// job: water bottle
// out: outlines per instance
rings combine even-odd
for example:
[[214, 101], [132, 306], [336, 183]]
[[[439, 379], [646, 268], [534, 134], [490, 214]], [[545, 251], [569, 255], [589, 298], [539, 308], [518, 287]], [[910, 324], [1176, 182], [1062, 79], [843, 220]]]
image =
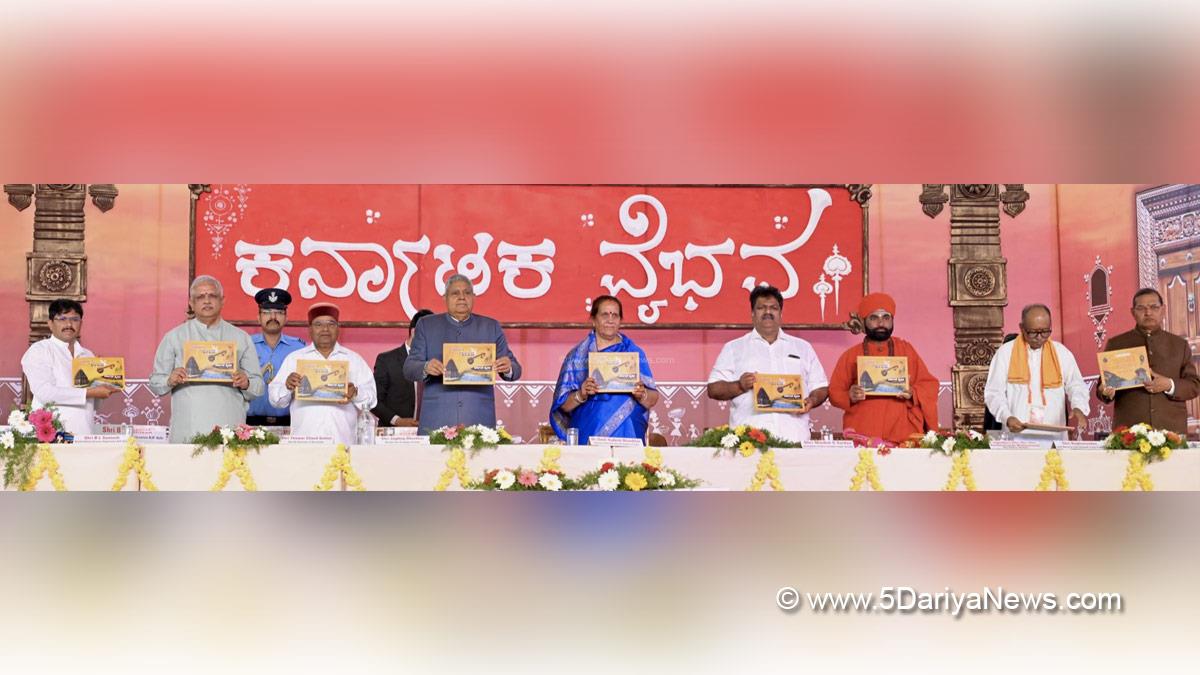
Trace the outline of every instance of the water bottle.
[[829, 442], [833, 441], [833, 434], [828, 426], [823, 426], [821, 430], [821, 440], [825, 442]]
[[377, 421], [375, 417], [366, 407], [360, 409], [358, 413], [356, 441], [357, 445], [373, 445], [375, 441], [375, 433]]

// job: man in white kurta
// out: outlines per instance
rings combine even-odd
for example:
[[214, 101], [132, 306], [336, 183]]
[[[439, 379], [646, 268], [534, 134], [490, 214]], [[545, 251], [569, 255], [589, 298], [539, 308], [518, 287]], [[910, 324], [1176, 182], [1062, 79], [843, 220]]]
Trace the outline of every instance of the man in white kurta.
[[[1004, 344], [998, 349], [991, 362], [984, 394], [986, 407], [1004, 428], [1023, 437], [1040, 438], [1050, 437], [1065, 438], [1066, 432], [1049, 432], [1026, 429], [1027, 424], [1084, 427], [1090, 410], [1090, 392], [1072, 353], [1062, 344], [1050, 340], [1051, 320], [1049, 309], [1042, 305], [1032, 305], [1022, 311], [1021, 334], [1017, 339]], [[1014, 353], [1025, 354], [1025, 368], [1013, 365]], [[1048, 381], [1047, 374], [1062, 382], [1056, 386], [1043, 386], [1043, 381]], [[1067, 423], [1068, 402], [1072, 411], [1072, 424]], [[1047, 350], [1054, 350], [1052, 361]]]
[[[340, 310], [332, 303], [317, 303], [310, 308], [308, 315], [311, 344], [291, 353], [285, 358], [268, 391], [271, 405], [281, 408], [290, 407], [291, 433], [296, 436], [330, 437], [336, 443], [351, 445], [355, 443], [357, 418], [361, 410], [369, 410], [377, 404], [377, 393], [373, 371], [361, 355], [338, 344]], [[346, 398], [339, 402], [316, 402], [295, 400], [295, 391], [299, 385], [301, 377], [297, 371], [297, 361], [311, 360], [344, 361], [349, 365]]]
[[[750, 294], [754, 330], [724, 345], [711, 371], [708, 382], [708, 394], [711, 399], [731, 401], [729, 425], [736, 426], [744, 424], [765, 429], [783, 439], [795, 442], [809, 441], [811, 433], [809, 411], [827, 399], [828, 380], [811, 344], [800, 338], [788, 335], [781, 330], [783, 301], [781, 293], [773, 287], [756, 287]], [[807, 400], [800, 412], [754, 412], [753, 390], [757, 374], [798, 374], [802, 376]]]
[[75, 357], [90, 357], [95, 355], [78, 341], [82, 328], [83, 309], [81, 304], [72, 300], [56, 300], [50, 304], [49, 319], [50, 336], [31, 345], [21, 359], [22, 369], [31, 391], [33, 409], [54, 405], [65, 430], [76, 436], [94, 433], [95, 400], [106, 398], [118, 390], [112, 386], [98, 385], [85, 388], [75, 388], [73, 381], [72, 362]]
[[[231, 426], [244, 423], [249, 402], [263, 393], [264, 385], [256, 351], [249, 335], [221, 318], [224, 296], [220, 282], [209, 276], [196, 277], [190, 290], [190, 305], [195, 317], [170, 331], [164, 336], [156, 352], [153, 369], [149, 379], [149, 388], [160, 396], [171, 394], [170, 442], [187, 444], [195, 434], [211, 432], [214, 426]], [[237, 371], [230, 382], [188, 382], [188, 375], [183, 362], [184, 344], [190, 341], [232, 341], [236, 344]]]

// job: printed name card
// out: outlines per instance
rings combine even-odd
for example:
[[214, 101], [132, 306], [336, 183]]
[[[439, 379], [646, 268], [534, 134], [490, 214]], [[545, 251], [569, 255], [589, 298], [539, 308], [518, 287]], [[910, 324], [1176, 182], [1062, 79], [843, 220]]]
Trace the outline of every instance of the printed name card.
[[[164, 443], [169, 442], [169, 427], [157, 425], [132, 425], [133, 438], [143, 442]], [[116, 436], [122, 443], [126, 438], [125, 425], [115, 424], [102, 424], [99, 428], [100, 434]]]
[[1041, 442], [1033, 440], [1020, 440], [1016, 439], [1010, 440], [1004, 440], [994, 439], [990, 441], [990, 449], [1041, 449], [1050, 447], [1050, 442]]
[[333, 437], [328, 436], [302, 436], [293, 435], [281, 438], [281, 445], [334, 445]]
[[76, 436], [74, 442], [78, 444], [82, 443], [86, 444], [91, 443], [122, 443], [126, 441], [126, 437], [120, 434], [85, 434], [80, 436]]
[[641, 439], [631, 438], [622, 438], [598, 436], [590, 436], [588, 446], [595, 446], [628, 447], [638, 448], [642, 448], [646, 446]]
[[428, 436], [414, 435], [399, 435], [395, 436], [376, 436], [374, 445], [405, 446], [430, 446], [430, 441]]
[[1104, 448], [1104, 441], [1055, 441], [1055, 446], [1059, 449], [1092, 450], [1099, 450]]
[[808, 450], [823, 449], [852, 449], [856, 446], [852, 440], [829, 440], [827, 441], [812, 441], [802, 442], [802, 449]]

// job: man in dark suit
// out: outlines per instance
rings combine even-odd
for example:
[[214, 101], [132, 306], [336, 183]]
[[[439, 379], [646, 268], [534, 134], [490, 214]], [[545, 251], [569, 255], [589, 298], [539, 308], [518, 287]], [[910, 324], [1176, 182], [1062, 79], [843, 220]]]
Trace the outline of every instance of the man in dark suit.
[[410, 322], [409, 335], [405, 343], [396, 349], [380, 353], [375, 361], [374, 374], [378, 396], [378, 404], [372, 411], [379, 421], [379, 426], [409, 426], [416, 422], [417, 383], [404, 377], [403, 368], [412, 340], [413, 332], [417, 322], [424, 317], [434, 313], [428, 309], [421, 309], [412, 318]]
[[1114, 427], [1131, 426], [1140, 423], [1186, 435], [1188, 415], [1185, 403], [1200, 394], [1200, 377], [1193, 362], [1188, 340], [1161, 329], [1165, 307], [1161, 296], [1155, 289], [1143, 288], [1135, 293], [1131, 312], [1136, 323], [1135, 329], [1112, 337], [1106, 344], [1105, 351], [1138, 347], [1146, 347], [1153, 379], [1142, 387], [1117, 390], [1098, 380], [1097, 395], [1102, 402], [1114, 404]]

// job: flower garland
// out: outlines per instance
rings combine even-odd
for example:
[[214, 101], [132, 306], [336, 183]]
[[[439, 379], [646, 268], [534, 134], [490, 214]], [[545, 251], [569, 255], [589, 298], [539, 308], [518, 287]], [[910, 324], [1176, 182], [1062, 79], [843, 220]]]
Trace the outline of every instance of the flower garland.
[[608, 459], [601, 460], [597, 469], [584, 474], [575, 480], [576, 489], [586, 490], [617, 491], [667, 490], [690, 489], [700, 485], [701, 481], [686, 476], [674, 470], [662, 466], [661, 453], [656, 450], [652, 453], [647, 449], [646, 461], [639, 463], [621, 463]]
[[474, 425], [468, 426], [458, 425], [443, 427], [432, 431], [429, 436], [430, 445], [443, 445], [447, 449], [461, 449], [470, 452], [473, 457], [481, 450], [512, 443], [512, 437], [503, 427], [495, 429], [481, 425]]
[[1036, 491], [1048, 491], [1051, 483], [1055, 484], [1055, 491], [1069, 491], [1069, 486], [1060, 454], [1057, 449], [1052, 449], [1045, 454], [1046, 462], [1041, 474], [1039, 482], [1035, 488]]
[[944, 491], [956, 491], [960, 479], [968, 491], [976, 491], [976, 485], [970, 463], [970, 459], [971, 449], [957, 451], [953, 452], [952, 468], [946, 484], [943, 488]]
[[558, 470], [550, 470], [536, 471], [518, 467], [514, 469], [496, 469], [485, 472], [483, 480], [471, 483], [465, 487], [476, 490], [495, 491], [558, 491], [566, 489], [577, 489], [575, 483]]
[[800, 447], [800, 443], [795, 443], [778, 438], [768, 431], [743, 424], [733, 428], [728, 425], [723, 425], [707, 431], [688, 445], [692, 447], [707, 447], [716, 448], [715, 457], [724, 452], [732, 452], [748, 458], [756, 452], [767, 452], [772, 448], [791, 448]]
[[147, 491], [158, 491], [145, 465], [143, 448], [133, 436], [127, 438], [124, 454], [118, 469], [118, 474], [110, 491], [121, 491], [127, 483], [129, 472], [134, 471], [140, 483], [140, 489]]
[[859, 450], [859, 461], [855, 468], [855, 474], [851, 480], [850, 491], [861, 491], [864, 483], [869, 481], [871, 489], [875, 491], [884, 491], [878, 475], [878, 471], [873, 459], [873, 455], [870, 449], [864, 448]]
[[192, 456], [196, 457], [206, 451], [212, 451], [220, 449], [241, 451], [244, 455], [245, 450], [253, 450], [257, 453], [265, 446], [276, 445], [280, 443], [280, 439], [278, 435], [265, 429], [244, 424], [240, 424], [234, 427], [216, 425], [209, 433], [197, 434], [190, 441], [195, 447]]
[[36, 409], [18, 408], [11, 411], [6, 423], [10, 428], [0, 433], [0, 460], [4, 465], [3, 487], [7, 488], [11, 486], [23, 487], [28, 481], [31, 469], [43, 444], [57, 442], [66, 436], [57, 411], [52, 405]]
[[1122, 491], [1133, 491], [1139, 489], [1146, 491], [1154, 491], [1153, 481], [1145, 469], [1145, 461], [1142, 453], [1136, 452], [1132, 452], [1129, 456], [1129, 460], [1126, 474], [1123, 480], [1122, 487]]
[[53, 452], [48, 444], [43, 443], [37, 447], [34, 464], [28, 475], [27, 480], [20, 487], [20, 491], [33, 491], [44, 476], [48, 475], [55, 491], [67, 491], [66, 487], [60, 472], [60, 467]]
[[775, 458], [774, 451], [768, 450], [762, 453], [755, 473], [750, 485], [746, 491], [761, 491], [766, 481], [769, 480], [773, 491], [783, 491], [784, 488], [780, 480], [780, 472], [774, 460]]
[[457, 476], [459, 483], [464, 489], [468, 489], [471, 484], [471, 480], [467, 468], [467, 460], [465, 451], [460, 446], [451, 450], [446, 466], [434, 488], [435, 491], [446, 491], [453, 479]]
[[1186, 447], [1186, 439], [1172, 431], [1153, 428], [1145, 424], [1136, 424], [1131, 427], [1118, 427], [1105, 440], [1104, 445], [1105, 449], [1134, 451], [1142, 454], [1145, 462], [1150, 463], [1168, 459], [1174, 449]]
[[246, 462], [246, 449], [225, 448], [222, 467], [217, 481], [209, 491], [218, 492], [224, 489], [230, 479], [231, 475], [236, 475], [246, 491], [257, 491], [257, 486]]
[[332, 489], [334, 482], [339, 476], [343, 476], [348, 487], [356, 491], [366, 491], [361, 479], [351, 464], [349, 451], [346, 445], [339, 443], [323, 473], [321, 481], [313, 487], [315, 491], [328, 491]]
[[559, 459], [561, 459], [562, 451], [560, 447], [552, 446], [545, 449], [539, 465], [539, 471], [545, 472], [550, 471], [560, 471]]

